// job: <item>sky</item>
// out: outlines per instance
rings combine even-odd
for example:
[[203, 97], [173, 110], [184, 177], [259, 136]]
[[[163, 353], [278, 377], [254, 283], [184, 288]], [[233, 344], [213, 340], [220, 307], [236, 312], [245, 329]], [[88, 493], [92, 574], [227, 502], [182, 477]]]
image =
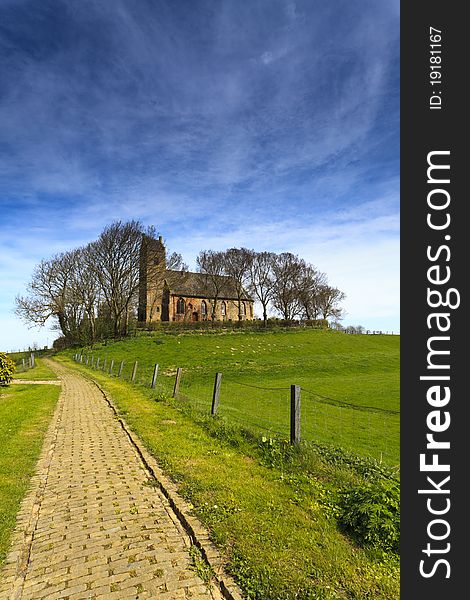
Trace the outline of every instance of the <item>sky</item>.
[[329, 284], [345, 292], [343, 324], [396, 333], [399, 328], [399, 0], [331, 0], [79, 0], [0, 0], [0, 347], [1, 351], [53, 344], [57, 331], [27, 327], [14, 315], [15, 296], [25, 294], [34, 268], [41, 260], [93, 241], [110, 222], [135, 219], [155, 227], [171, 252], [179, 252], [192, 270], [200, 250], [240, 247], [298, 254], [327, 275]]

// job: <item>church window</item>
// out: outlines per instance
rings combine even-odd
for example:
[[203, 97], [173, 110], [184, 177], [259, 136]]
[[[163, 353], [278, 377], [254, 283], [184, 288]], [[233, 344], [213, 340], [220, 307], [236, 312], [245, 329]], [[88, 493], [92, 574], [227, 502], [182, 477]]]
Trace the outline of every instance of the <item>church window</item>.
[[246, 312], [246, 309], [245, 304], [246, 303], [242, 302], [240, 308], [240, 312], [242, 316], [245, 316]]
[[226, 316], [226, 304], [224, 300], [221, 305], [221, 314], [222, 316]]
[[201, 314], [202, 316], [206, 316], [207, 312], [207, 305], [205, 301], [203, 300], [201, 303]]
[[177, 302], [176, 309], [176, 313], [179, 314], [185, 314], [185, 302], [183, 298], [179, 298]]

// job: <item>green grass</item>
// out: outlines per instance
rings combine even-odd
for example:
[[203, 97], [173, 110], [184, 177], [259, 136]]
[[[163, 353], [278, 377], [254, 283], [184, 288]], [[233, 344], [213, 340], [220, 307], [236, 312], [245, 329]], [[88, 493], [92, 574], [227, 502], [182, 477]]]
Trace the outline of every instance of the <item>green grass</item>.
[[124, 361], [122, 376], [130, 380], [134, 360], [138, 360], [137, 381], [149, 386], [154, 364], [159, 363], [158, 389], [167, 394], [171, 394], [176, 368], [183, 367], [180, 393], [206, 412], [210, 410], [214, 376], [217, 371], [223, 372], [219, 415], [268, 435], [285, 437], [289, 435], [289, 390], [291, 383], [302, 386], [301, 433], [302, 439], [318, 443], [333, 443], [362, 455], [371, 456], [392, 465], [399, 464], [399, 337], [382, 335], [347, 335], [336, 331], [304, 329], [295, 331], [242, 332], [198, 332], [173, 334], [160, 332], [95, 347], [92, 351], [84, 349], [90, 364], [99, 357], [102, 368], [105, 358], [107, 371], [113, 359], [113, 374], [117, 373], [120, 362]]
[[[386, 600], [399, 597], [398, 556], [360, 547], [340, 530], [337, 519], [337, 498], [342, 489], [391, 475], [375, 463], [325, 447], [303, 446], [297, 449], [269, 439], [261, 439], [235, 427], [222, 419], [205, 416], [191, 408], [190, 403], [165, 399], [154, 391], [134, 385], [72, 363], [74, 367], [93, 376], [112, 398], [120, 413], [164, 469], [179, 484], [179, 493], [192, 503], [195, 515], [209, 528], [212, 539], [226, 556], [228, 568], [251, 600], [329, 599]], [[71, 364], [63, 355], [59, 360]]]
[[53, 385], [42, 385], [38, 386], [30, 385], [17, 384], [0, 388], [0, 565], [4, 560], [9, 547], [11, 533], [15, 525], [16, 515], [22, 499], [26, 492], [38, 458], [46, 431], [60, 392], [60, 387]]
[[13, 379], [21, 379], [33, 381], [40, 381], [42, 380], [47, 381], [52, 380], [56, 380], [57, 378], [56, 374], [47, 367], [40, 358], [35, 358], [35, 367], [29, 369], [23, 370], [21, 364], [18, 367], [13, 376]]

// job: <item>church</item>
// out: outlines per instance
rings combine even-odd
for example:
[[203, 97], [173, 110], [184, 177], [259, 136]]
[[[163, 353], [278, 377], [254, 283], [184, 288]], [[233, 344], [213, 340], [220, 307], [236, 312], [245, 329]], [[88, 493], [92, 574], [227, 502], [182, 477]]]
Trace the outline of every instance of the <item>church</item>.
[[226, 321], [253, 320], [253, 300], [245, 290], [238, 294], [236, 282], [233, 278], [226, 276], [210, 276], [206, 274], [194, 272], [167, 270], [166, 251], [161, 235], [158, 240], [144, 235], [140, 251], [138, 322], [149, 323], [161, 321], [172, 322], [184, 321], [193, 322], [209, 320]]

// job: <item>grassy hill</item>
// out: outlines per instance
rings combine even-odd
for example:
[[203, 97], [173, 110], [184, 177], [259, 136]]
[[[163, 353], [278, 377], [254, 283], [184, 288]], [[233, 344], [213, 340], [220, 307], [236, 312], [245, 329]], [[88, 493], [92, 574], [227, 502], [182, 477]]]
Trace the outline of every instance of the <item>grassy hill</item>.
[[210, 410], [215, 373], [222, 372], [222, 379], [219, 414], [228, 420], [270, 436], [289, 437], [289, 397], [291, 384], [301, 385], [301, 436], [303, 440], [319, 443], [332, 443], [364, 456], [371, 456], [390, 465], [399, 464], [399, 337], [383, 335], [347, 335], [336, 331], [305, 329], [292, 331], [245, 332], [241, 331], [216, 332], [156, 333], [97, 346], [92, 350], [82, 349], [90, 366], [99, 360], [100, 367], [109, 370], [112, 363], [114, 375], [124, 360], [121, 377], [131, 379], [134, 363], [138, 362], [135, 381], [148, 386], [151, 382], [154, 365], [159, 363], [157, 390], [171, 396], [177, 367], [183, 368], [180, 389], [181, 395], [205, 412]]

